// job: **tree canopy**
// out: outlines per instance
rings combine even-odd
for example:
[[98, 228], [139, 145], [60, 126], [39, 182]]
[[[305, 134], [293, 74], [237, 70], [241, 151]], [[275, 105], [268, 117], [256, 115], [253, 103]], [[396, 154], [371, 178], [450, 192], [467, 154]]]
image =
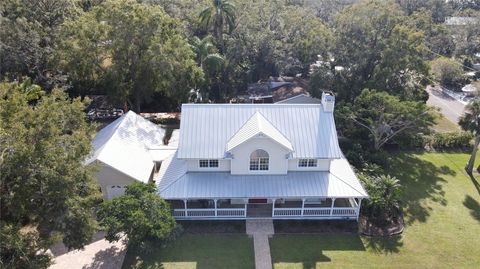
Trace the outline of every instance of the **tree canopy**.
[[70, 100], [64, 91], [56, 89], [49, 94], [42, 92], [32, 99], [31, 85], [27, 86], [16, 83], [0, 83], [0, 190], [2, 194], [0, 198], [2, 235], [1, 246], [1, 258], [3, 264], [20, 268], [27, 263], [36, 264], [36, 257], [42, 263], [49, 260], [41, 255], [35, 257], [35, 253], [43, 253], [56, 239], [61, 239], [68, 248], [82, 248], [90, 239], [97, 228], [92, 209], [100, 197], [98, 188], [92, 176], [92, 168], [84, 166], [83, 162], [90, 152], [91, 147], [90, 143], [93, 133], [92, 126], [86, 122], [84, 111], [85, 103], [78, 99]]

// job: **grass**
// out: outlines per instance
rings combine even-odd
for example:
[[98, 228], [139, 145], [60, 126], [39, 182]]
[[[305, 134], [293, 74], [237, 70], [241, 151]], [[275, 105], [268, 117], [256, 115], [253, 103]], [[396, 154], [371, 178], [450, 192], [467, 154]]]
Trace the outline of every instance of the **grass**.
[[130, 250], [127, 254], [123, 266], [124, 269], [128, 268], [169, 269], [204, 269], [229, 268], [234, 269], [239, 268], [254, 268], [254, 262], [253, 241], [245, 235], [224, 235], [206, 234], [202, 235], [194, 234], [184, 234], [172, 244], [165, 248], [153, 249], [151, 253], [135, 256]]
[[438, 119], [438, 121], [435, 126], [434, 126], [431, 128], [437, 132], [452, 132], [459, 131], [461, 130], [459, 126], [455, 123], [451, 121], [445, 117], [442, 117]]
[[393, 156], [388, 172], [401, 180], [403, 206], [405, 215], [406, 227], [403, 235], [390, 238], [370, 238], [346, 234], [302, 235], [276, 235], [270, 241], [273, 262], [276, 269], [291, 268], [456, 268], [477, 268], [480, 263], [478, 252], [480, 248], [480, 186], [464, 173], [463, 168], [469, 156], [463, 153], [404, 153]]

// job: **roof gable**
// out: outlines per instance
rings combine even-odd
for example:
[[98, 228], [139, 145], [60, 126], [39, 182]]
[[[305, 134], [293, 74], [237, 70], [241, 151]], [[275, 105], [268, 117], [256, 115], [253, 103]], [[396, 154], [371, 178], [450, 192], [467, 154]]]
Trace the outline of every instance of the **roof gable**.
[[211, 158], [216, 159], [224, 158], [226, 152], [227, 144], [254, 114], [258, 112], [280, 133], [290, 142], [294, 150], [292, 154], [292, 158], [322, 158], [329, 159], [342, 157], [339, 146], [333, 114], [324, 112], [321, 104], [183, 104], [182, 109], [182, 118], [180, 126], [180, 132], [178, 158], [183, 159]]
[[287, 149], [293, 152], [293, 147], [289, 140], [276, 128], [259, 112], [257, 110], [250, 119], [246, 121], [244, 125], [233, 135], [227, 143], [226, 150], [228, 152], [252, 138], [259, 136], [265, 136], [271, 139]]

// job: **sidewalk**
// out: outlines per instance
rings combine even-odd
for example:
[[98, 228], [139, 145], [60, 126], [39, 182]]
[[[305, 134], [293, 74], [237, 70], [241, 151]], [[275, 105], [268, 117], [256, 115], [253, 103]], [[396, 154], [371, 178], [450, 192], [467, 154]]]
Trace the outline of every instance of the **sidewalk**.
[[255, 265], [256, 269], [271, 269], [272, 265], [271, 256], [268, 237], [274, 234], [273, 221], [270, 219], [257, 219], [259, 220], [251, 219], [246, 219], [246, 233], [253, 236], [254, 242], [255, 261]]

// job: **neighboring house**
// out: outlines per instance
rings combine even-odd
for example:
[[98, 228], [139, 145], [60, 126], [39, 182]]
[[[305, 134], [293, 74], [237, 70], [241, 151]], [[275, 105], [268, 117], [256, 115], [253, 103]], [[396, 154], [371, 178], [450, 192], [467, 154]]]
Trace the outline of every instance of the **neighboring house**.
[[266, 81], [255, 83], [249, 84], [247, 91], [247, 96], [243, 98], [238, 97], [237, 99], [243, 99], [244, 103], [276, 103], [283, 100], [302, 94], [308, 94], [306, 89], [307, 85], [306, 81], [300, 78], [286, 77], [272, 77]]
[[451, 17], [446, 17], [445, 20], [445, 25], [453, 27], [457, 26], [461, 26], [472, 25], [478, 23], [478, 18], [474, 17], [462, 17], [455, 16]]
[[333, 113], [335, 100], [333, 95], [323, 93], [321, 104], [183, 104], [178, 151], [164, 161], [156, 178], [159, 195], [171, 203], [174, 216], [178, 219], [242, 219], [255, 217], [289, 219], [358, 219], [362, 199], [369, 197], [339, 148]]
[[168, 146], [164, 145], [163, 141], [165, 134], [165, 130], [131, 111], [130, 111], [108, 125], [98, 132], [92, 143], [94, 151], [90, 157], [86, 162], [87, 165], [96, 164], [98, 169], [95, 175], [105, 199], [110, 199], [123, 194], [126, 186], [136, 181], [144, 182], [146, 183], [152, 181], [156, 168], [159, 168], [161, 162], [171, 155], [176, 151], [176, 147]]
[[303, 93], [277, 102], [275, 103], [280, 104], [321, 104], [321, 100], [317, 98], [313, 97], [312, 98], [309, 94], [305, 94]]

